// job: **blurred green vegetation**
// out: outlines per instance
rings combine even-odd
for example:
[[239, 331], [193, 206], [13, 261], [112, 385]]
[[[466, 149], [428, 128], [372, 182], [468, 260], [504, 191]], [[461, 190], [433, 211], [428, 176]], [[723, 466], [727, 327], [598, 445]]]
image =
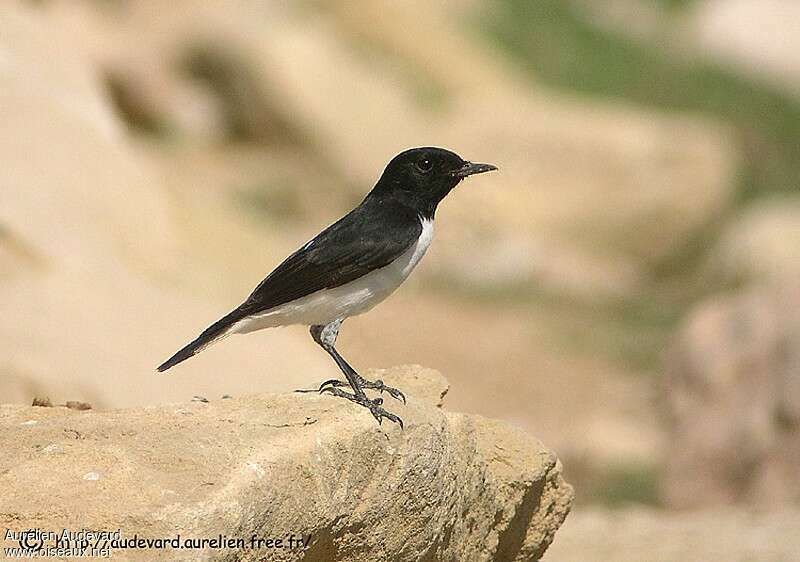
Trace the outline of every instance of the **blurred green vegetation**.
[[[768, 193], [798, 190], [800, 168], [800, 103], [781, 93], [706, 61], [689, 60], [656, 45], [593, 26], [568, 0], [496, 0], [481, 18], [481, 30], [535, 80], [552, 87], [597, 97], [611, 98], [667, 111], [698, 112], [718, 118], [735, 127], [742, 142], [743, 155], [739, 194], [742, 200]], [[692, 0], [660, 0], [676, 10], [690, 4]]]
[[243, 210], [247, 216], [251, 217], [255, 223], [261, 225], [296, 221], [303, 218], [304, 212], [300, 193], [295, 181], [288, 179], [265, 181], [252, 185], [232, 190], [234, 197], [235, 204]]
[[548, 319], [550, 332], [555, 339], [550, 343], [557, 345], [567, 354], [577, 351], [593, 355], [601, 355], [635, 372], [655, 373], [662, 358], [664, 343], [674, 330], [694, 296], [686, 294], [673, 295], [669, 290], [656, 290], [630, 295], [623, 299], [616, 299], [577, 301], [572, 296], [541, 288], [528, 282], [487, 288], [460, 283], [447, 274], [432, 278], [433, 288], [450, 297], [476, 303], [491, 304], [497, 311], [530, 308]]
[[588, 457], [577, 455], [563, 458], [570, 482], [580, 482], [576, 497], [577, 505], [597, 504], [612, 508], [619, 508], [635, 504], [663, 507], [659, 491], [659, 484], [661, 480], [661, 464], [655, 461], [627, 460], [599, 464]]
[[660, 505], [658, 489], [659, 477], [658, 471], [652, 466], [632, 464], [626, 464], [610, 468], [597, 482], [595, 486], [590, 486], [587, 491], [591, 497], [586, 499], [612, 507], [620, 507], [630, 504], [642, 504], [656, 506]]
[[664, 9], [677, 11], [680, 10], [685, 9], [696, 3], [696, 0], [656, 0]]

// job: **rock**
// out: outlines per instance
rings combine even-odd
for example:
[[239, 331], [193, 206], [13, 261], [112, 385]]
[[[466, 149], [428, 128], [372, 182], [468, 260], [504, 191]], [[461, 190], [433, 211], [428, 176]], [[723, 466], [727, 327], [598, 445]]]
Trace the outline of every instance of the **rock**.
[[725, 63], [742, 72], [778, 87], [796, 96], [800, 95], [800, 59], [796, 56], [800, 46], [800, 5], [793, 0], [703, 0], [692, 10], [687, 26], [689, 34], [696, 46], [697, 52]]
[[714, 297], [698, 306], [679, 333], [667, 360], [663, 399], [670, 424], [663, 489], [665, 502], [674, 507], [691, 507], [735, 502], [762, 503], [766, 505], [789, 504], [800, 500], [800, 483], [797, 479], [797, 466], [800, 454], [800, 291], [796, 282], [783, 287], [757, 288], [729, 296]]
[[[263, 395], [106, 412], [0, 405], [0, 445], [4, 453], [0, 462], [0, 524], [11, 530], [121, 529], [122, 538], [143, 537], [242, 537], [249, 545], [251, 537], [303, 537], [308, 541], [304, 549], [160, 550], [158, 559], [273, 560], [539, 560], [568, 513], [574, 493], [561, 476], [561, 463], [541, 443], [507, 424], [474, 416], [446, 412], [437, 407], [447, 383], [437, 372], [414, 366], [369, 373], [406, 390], [409, 398], [406, 406], [387, 397], [387, 407], [404, 417], [406, 430], [388, 422], [379, 427], [365, 409], [340, 399], [312, 394]], [[113, 551], [114, 557], [152, 559], [153, 550]]]
[[778, 281], [783, 278], [800, 276], [800, 197], [781, 197], [758, 202], [743, 210], [739, 216], [728, 225], [722, 234], [716, 248], [712, 250], [710, 267], [713, 273], [728, 281]]

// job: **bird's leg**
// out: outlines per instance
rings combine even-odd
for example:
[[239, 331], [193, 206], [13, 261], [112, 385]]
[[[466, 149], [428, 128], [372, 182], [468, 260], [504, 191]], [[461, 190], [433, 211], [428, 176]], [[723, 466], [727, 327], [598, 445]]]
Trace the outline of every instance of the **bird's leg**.
[[364, 392], [362, 383], [366, 382], [347, 362], [337, 351], [334, 346], [342, 320], [338, 320], [326, 325], [317, 325], [311, 326], [310, 331], [312, 337], [335, 361], [345, 376], [353, 391], [352, 395], [336, 387], [346, 385], [341, 381], [335, 380], [327, 381], [321, 385], [319, 392], [327, 392], [333, 395], [350, 400], [369, 409], [380, 425], [384, 417], [403, 427], [403, 422], [399, 417], [387, 411], [381, 407], [383, 402], [382, 398], [369, 399]]
[[[318, 344], [333, 358], [345, 376], [355, 395], [366, 398], [366, 396], [360, 383], [362, 379], [357, 373], [335, 349], [335, 343], [342, 321], [338, 320], [323, 326], [317, 325], [311, 326], [310, 332], [314, 341]], [[326, 381], [319, 389], [321, 392], [326, 384], [335, 382], [334, 386], [344, 386], [346, 383], [333, 378], [331, 381]]]
[[405, 395], [399, 390], [384, 384], [383, 380], [369, 381], [361, 376], [339, 355], [334, 346], [342, 321], [338, 320], [325, 326], [312, 326], [310, 330], [313, 339], [329, 353], [334, 359], [347, 378], [348, 383], [335, 379], [327, 380], [320, 385], [319, 390], [321, 392], [329, 388], [335, 388], [349, 385], [354, 388], [378, 390], [381, 394], [385, 391], [394, 398], [406, 402]]

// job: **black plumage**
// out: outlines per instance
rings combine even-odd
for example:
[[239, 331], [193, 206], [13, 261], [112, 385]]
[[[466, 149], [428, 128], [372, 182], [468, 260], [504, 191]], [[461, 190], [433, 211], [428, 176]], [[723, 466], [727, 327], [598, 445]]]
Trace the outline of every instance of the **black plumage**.
[[338, 287], [355, 280], [372, 271], [388, 265], [412, 246], [422, 231], [420, 215], [392, 198], [369, 196], [357, 207], [338, 221], [324, 230], [312, 240], [286, 259], [265, 279], [260, 283], [239, 309], [246, 314], [255, 314], [306, 296], [320, 290]]
[[335, 288], [357, 279], [372, 271], [386, 266], [407, 250], [416, 241], [422, 229], [420, 216], [411, 209], [391, 198], [371, 194], [357, 207], [338, 221], [327, 228], [281, 263], [270, 275], [261, 282], [241, 305], [208, 328], [199, 336], [158, 367], [160, 373], [193, 356], [222, 335], [237, 322], [248, 316], [261, 313], [324, 289]]

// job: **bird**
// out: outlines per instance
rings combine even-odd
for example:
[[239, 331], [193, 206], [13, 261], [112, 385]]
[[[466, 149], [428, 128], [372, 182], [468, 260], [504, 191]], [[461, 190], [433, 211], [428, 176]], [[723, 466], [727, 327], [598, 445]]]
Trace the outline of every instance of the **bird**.
[[157, 367], [157, 372], [164, 372], [231, 334], [244, 334], [267, 328], [299, 324], [308, 326], [311, 337], [335, 362], [347, 381], [333, 379], [326, 381], [316, 390], [349, 400], [368, 409], [380, 425], [385, 418], [404, 427], [401, 418], [383, 408], [383, 398], [368, 399], [364, 389], [377, 390], [405, 403], [405, 396], [400, 390], [386, 385], [380, 380], [372, 381], [365, 379], [340, 355], [335, 346], [342, 323], [349, 317], [365, 313], [394, 292], [405, 280], [423, 257], [433, 238], [435, 213], [440, 202], [467, 177], [496, 170], [496, 165], [468, 162], [452, 151], [436, 147], [420, 147], [403, 151], [390, 160], [374, 187], [357, 206], [290, 255], [259, 283], [243, 303], [204, 330], [199, 336]]

